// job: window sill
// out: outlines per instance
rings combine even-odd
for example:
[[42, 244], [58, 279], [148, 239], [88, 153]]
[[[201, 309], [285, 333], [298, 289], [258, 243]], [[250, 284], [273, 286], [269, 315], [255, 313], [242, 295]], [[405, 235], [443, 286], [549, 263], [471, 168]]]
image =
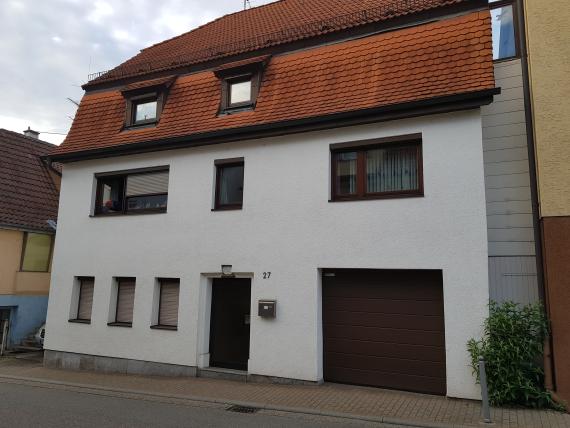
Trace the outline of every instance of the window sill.
[[145, 122], [133, 124], [124, 125], [126, 126], [123, 129], [123, 131], [127, 131], [140, 129], [156, 127], [157, 123], [158, 125], [158, 120], [154, 120], [152, 121]]
[[393, 194], [375, 195], [371, 195], [352, 197], [339, 197], [328, 200], [329, 203], [342, 202], [348, 202], [361, 201], [372, 200], [389, 199], [412, 198], [420, 198], [424, 197], [423, 191], [418, 193], [403, 193]]
[[132, 323], [122, 322], [112, 322], [107, 324], [108, 326], [117, 327], [123, 327], [130, 328], [132, 327]]
[[73, 319], [69, 319], [68, 322], [72, 323], [87, 324], [91, 324], [91, 320]]
[[211, 209], [212, 212], [223, 211], [231, 211], [242, 210], [244, 206], [240, 205], [238, 206], [224, 206]]
[[163, 330], [177, 331], [177, 326], [173, 326], [157, 325], [153, 325], [149, 327], [152, 329]]
[[155, 210], [142, 210], [126, 212], [103, 213], [98, 213], [88, 216], [92, 218], [103, 217], [112, 217], [133, 216], [137, 215], [158, 214], [166, 214], [168, 209], [157, 209]]
[[219, 116], [222, 116], [235, 114], [247, 111], [253, 111], [254, 109], [254, 104], [252, 103], [248, 103], [240, 105], [236, 105], [225, 108], [220, 111]]
[[494, 64], [511, 61], [520, 59], [520, 56], [514, 55], [516, 56], [514, 56], [503, 58], [493, 60], [493, 62]]

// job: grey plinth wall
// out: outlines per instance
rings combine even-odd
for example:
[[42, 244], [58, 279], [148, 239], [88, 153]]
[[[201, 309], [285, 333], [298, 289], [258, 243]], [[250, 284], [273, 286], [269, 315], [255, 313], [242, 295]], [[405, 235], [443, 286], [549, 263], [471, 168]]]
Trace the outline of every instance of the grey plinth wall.
[[45, 350], [44, 355], [44, 366], [50, 368], [57, 368], [73, 370], [85, 370], [109, 373], [133, 374], [177, 377], [196, 377], [196, 368], [194, 367], [176, 365], [144, 361], [90, 355], [56, 351]]

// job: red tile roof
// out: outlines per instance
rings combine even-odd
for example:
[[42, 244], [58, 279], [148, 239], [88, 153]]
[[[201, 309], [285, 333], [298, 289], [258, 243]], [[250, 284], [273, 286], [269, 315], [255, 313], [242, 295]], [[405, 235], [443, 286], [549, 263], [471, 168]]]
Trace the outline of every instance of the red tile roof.
[[122, 130], [126, 104], [119, 90], [87, 93], [82, 100], [72, 127], [64, 143], [55, 150], [54, 154], [62, 154], [210, 132], [359, 110], [491, 89], [495, 87], [492, 58], [490, 15], [487, 10], [350, 41], [274, 56], [266, 68], [255, 110], [231, 115], [217, 116], [222, 86], [211, 70], [180, 76], [172, 86], [158, 125], [150, 128]]
[[24, 229], [53, 232], [46, 220], [57, 220], [58, 210], [59, 190], [55, 182], [54, 173], [50, 171], [48, 165], [39, 158], [45, 156], [57, 146], [10, 131], [0, 129], [0, 227], [7, 226], [19, 229]]
[[142, 50], [139, 54], [92, 82], [100, 82], [188, 65], [277, 45], [343, 30], [370, 23], [377, 22], [464, 2], [469, 0], [300, 0], [281, 0], [262, 6], [227, 15], [186, 33]]

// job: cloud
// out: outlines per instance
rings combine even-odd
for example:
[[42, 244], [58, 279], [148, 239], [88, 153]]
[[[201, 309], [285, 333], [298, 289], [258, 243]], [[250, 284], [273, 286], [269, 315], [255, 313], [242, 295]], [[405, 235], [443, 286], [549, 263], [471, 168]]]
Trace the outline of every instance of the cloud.
[[[39, 131], [61, 133], [67, 133], [75, 113], [75, 105], [67, 100], [68, 97], [78, 101], [84, 93], [80, 87], [86, 80], [89, 73], [110, 69], [138, 53], [140, 49], [190, 30], [227, 13], [235, 12], [243, 7], [242, 0], [210, 0], [206, 2], [199, 0], [106, 0], [9, 0], [3, 2], [0, 17], [0, 87], [3, 101], [0, 105], [0, 127], [20, 132], [29, 126]], [[64, 138], [55, 134], [43, 134], [41, 138], [58, 143]], [[250, 2], [255, 6], [270, 2], [270, 0], [258, 0]]]

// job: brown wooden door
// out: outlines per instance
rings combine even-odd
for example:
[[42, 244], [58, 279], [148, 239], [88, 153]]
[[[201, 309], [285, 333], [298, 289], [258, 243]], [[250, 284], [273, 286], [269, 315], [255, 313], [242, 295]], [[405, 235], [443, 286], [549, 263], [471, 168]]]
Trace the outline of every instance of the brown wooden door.
[[247, 364], [249, 357], [250, 333], [250, 313], [251, 283], [249, 279], [222, 278], [224, 279], [214, 279], [212, 289], [212, 303], [210, 325], [210, 366], [242, 370], [247, 370]]
[[442, 395], [446, 394], [445, 342], [442, 279], [441, 271], [351, 270], [335, 270], [323, 272], [323, 319], [324, 375], [325, 381], [373, 386]]

